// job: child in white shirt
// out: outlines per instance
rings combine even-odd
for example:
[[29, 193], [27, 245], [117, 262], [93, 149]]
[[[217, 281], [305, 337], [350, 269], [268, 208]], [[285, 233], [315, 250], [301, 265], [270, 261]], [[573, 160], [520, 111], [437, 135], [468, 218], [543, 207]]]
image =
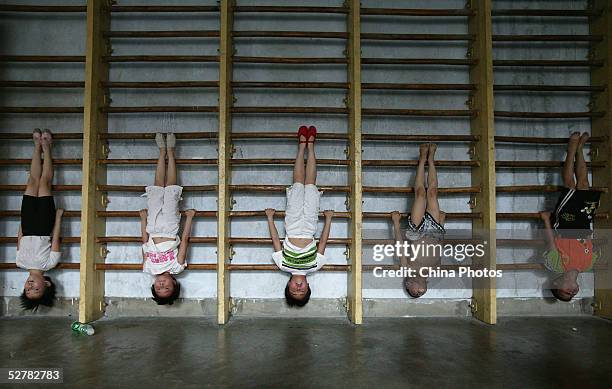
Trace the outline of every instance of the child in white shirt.
[[[186, 211], [186, 220], [181, 239], [178, 235], [181, 216], [179, 210], [179, 205], [183, 187], [176, 185], [175, 138], [174, 133], [168, 133], [165, 140], [163, 134], [157, 132], [156, 140], [160, 153], [157, 163], [154, 186], [146, 186], [147, 208], [140, 211], [141, 225], [143, 264], [143, 272], [148, 273], [154, 276], [154, 280], [151, 290], [154, 300], [160, 305], [171, 305], [180, 296], [180, 285], [174, 276], [180, 273], [187, 267], [186, 256], [193, 218], [196, 210], [191, 209]], [[165, 160], [166, 154], [168, 158], [167, 172]]]
[[[282, 244], [273, 220], [275, 210], [270, 208], [265, 210], [274, 249], [272, 258], [280, 270], [289, 272], [291, 276], [285, 288], [286, 303], [290, 306], [303, 306], [309, 301], [311, 290], [306, 277], [310, 273], [318, 270], [327, 262], [324, 254], [331, 226], [333, 211], [329, 210], [325, 211], [325, 222], [318, 247], [314, 237], [317, 228], [319, 211], [319, 202], [321, 194], [316, 187], [316, 161], [314, 145], [316, 137], [316, 127], [301, 126], [298, 132], [299, 146], [294, 166], [293, 179], [293, 185], [287, 189], [287, 203], [285, 215], [285, 238]], [[304, 165], [304, 155], [308, 147], [308, 155], [305, 170]]]
[[[57, 266], [60, 258], [60, 228], [63, 209], [56, 209], [51, 190], [51, 186], [53, 178], [53, 163], [51, 154], [52, 134], [48, 129], [42, 130], [36, 128], [33, 132], [34, 150], [31, 163], [30, 173], [22, 200], [21, 213], [21, 222], [17, 239], [16, 266], [29, 271], [29, 275], [25, 283], [23, 292], [20, 297], [22, 308], [35, 311], [39, 305], [52, 306], [55, 298], [55, 286], [50, 277], [44, 275], [45, 272]], [[45, 161], [41, 164], [41, 151]]]

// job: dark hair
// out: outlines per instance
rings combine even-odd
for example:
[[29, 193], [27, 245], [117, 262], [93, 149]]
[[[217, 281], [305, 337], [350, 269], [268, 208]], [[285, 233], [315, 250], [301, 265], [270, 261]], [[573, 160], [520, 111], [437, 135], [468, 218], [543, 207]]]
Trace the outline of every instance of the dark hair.
[[174, 287], [173, 292], [169, 297], [164, 298], [160, 297], [156, 294], [154, 285], [151, 286], [151, 291], [153, 296], [153, 300], [159, 305], [172, 305], [177, 298], [178, 300], [180, 293], [180, 283], [177, 282], [174, 276], [171, 275], [174, 283]]
[[305, 306], [308, 302], [310, 298], [311, 294], [311, 290], [309, 285], [308, 284], [308, 289], [306, 294], [305, 295], [302, 299], [297, 299], [293, 297], [290, 293], [289, 288], [289, 282], [291, 278], [290, 279], [287, 283], [285, 290], [285, 294], [286, 302], [288, 306], [294, 306], [301, 307]]
[[573, 296], [566, 297], [561, 295], [560, 292], [560, 290], [555, 288], [556, 289], [551, 289], [551, 293], [552, 293], [554, 297], [561, 301], [566, 302], [568, 302], [572, 300]]
[[24, 289], [20, 297], [20, 304], [22, 309], [26, 310], [30, 310], [34, 312], [38, 309], [39, 305], [43, 305], [48, 307], [52, 307], [54, 303], [56, 292], [56, 287], [49, 276], [44, 276], [45, 281], [47, 281], [51, 284], [49, 286], [45, 286], [43, 294], [40, 298], [36, 299], [32, 299], [27, 297]]
[[423, 295], [413, 294], [411, 293], [411, 289], [409, 286], [411, 279], [412, 278], [406, 277], [404, 281], [404, 286], [407, 293], [413, 298], [419, 298]]

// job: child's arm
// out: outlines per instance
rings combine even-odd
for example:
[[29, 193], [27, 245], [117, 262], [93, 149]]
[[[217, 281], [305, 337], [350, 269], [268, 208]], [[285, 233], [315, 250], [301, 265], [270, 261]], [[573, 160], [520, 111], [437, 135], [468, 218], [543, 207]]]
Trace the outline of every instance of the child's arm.
[[20, 226], [18, 232], [17, 239], [17, 243], [16, 248], [18, 252], [19, 248], [20, 241], [23, 236], [21, 225]]
[[60, 239], [61, 225], [61, 221], [63, 214], [64, 210], [62, 209], [57, 209], [56, 212], [55, 224], [54, 225], [52, 235], [53, 233], [51, 247], [51, 251], [55, 252], [59, 252], [60, 250]]
[[322, 255], [324, 255], [328, 238], [330, 233], [332, 219], [334, 214], [334, 210], [328, 210], [324, 211], [325, 222], [318, 246], [317, 252]]
[[148, 234], [146, 230], [147, 224], [147, 209], [143, 209], [139, 211], [139, 212], [141, 224], [141, 239], [143, 244], [146, 244], [148, 241]]
[[273, 247], [275, 252], [282, 251], [282, 245], [274, 222], [274, 218], [275, 210], [271, 208], [266, 208], [265, 212], [267, 219], [269, 230], [272, 241]]
[[548, 250], [556, 250], [556, 248], [554, 238], [554, 234], [553, 232], [551, 223], [550, 218], [551, 213], [549, 212], [540, 212], [540, 217], [543, 221], [545, 226], [545, 234], [548, 247]]
[[[397, 211], [391, 212], [391, 216], [393, 224], [394, 236], [396, 242], [403, 242], [404, 239], [401, 233], [400, 220], [401, 222], [401, 214]], [[401, 267], [408, 267], [408, 258], [402, 255], [398, 255], [400, 261]]]
[[189, 243], [188, 243], [191, 233], [193, 216], [194, 217], [196, 212], [194, 209], [190, 209], [185, 212], [186, 216], [186, 220], [179, 248], [178, 256], [177, 260], [179, 264], [183, 265], [185, 262], [187, 250]]

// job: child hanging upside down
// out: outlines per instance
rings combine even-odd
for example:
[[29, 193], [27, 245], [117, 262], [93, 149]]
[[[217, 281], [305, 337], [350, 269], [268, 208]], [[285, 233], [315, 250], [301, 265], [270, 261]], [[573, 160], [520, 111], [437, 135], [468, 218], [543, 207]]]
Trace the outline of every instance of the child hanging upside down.
[[[438, 183], [434, 157], [437, 147], [434, 143], [419, 145], [419, 158], [414, 187], [414, 200], [408, 222], [408, 228], [404, 236], [412, 244], [434, 244], [439, 243], [443, 240], [445, 233], [444, 224], [446, 215], [440, 208], [438, 200]], [[405, 290], [414, 298], [422, 297], [427, 291], [427, 278], [419, 276], [419, 269], [423, 267], [429, 267], [438, 265], [441, 256], [431, 255], [408, 259], [404, 256], [400, 256], [401, 266], [407, 268], [415, 269], [416, 277], [407, 277], [404, 281]], [[403, 241], [400, 226], [401, 214], [395, 210], [391, 215], [394, 226], [395, 240]], [[425, 186], [425, 167], [426, 161], [428, 165], [427, 188]]]
[[[168, 133], [165, 140], [163, 134], [157, 132], [155, 140], [160, 151], [156, 169], [154, 186], [146, 186], [147, 209], [140, 211], [141, 223], [143, 262], [143, 271], [154, 275], [154, 280], [151, 290], [154, 300], [159, 305], [172, 304], [180, 296], [180, 285], [174, 276], [180, 273], [187, 267], [186, 256], [193, 218], [196, 210], [191, 209], [186, 211], [186, 220], [181, 239], [178, 235], [181, 216], [179, 210], [179, 205], [183, 187], [176, 185], [177, 177], [175, 158], [175, 137], [174, 133]], [[166, 172], [165, 159], [167, 153], [168, 159], [168, 167]]]
[[[275, 210], [270, 208], [265, 210], [274, 249], [272, 257], [279, 269], [292, 274], [285, 288], [286, 303], [290, 306], [304, 306], [309, 301], [311, 290], [306, 277], [310, 273], [318, 270], [327, 262], [324, 255], [333, 216], [333, 211], [329, 210], [324, 211], [325, 222], [318, 246], [314, 237], [318, 225], [319, 203], [321, 194], [316, 187], [316, 161], [314, 144], [316, 136], [316, 127], [300, 126], [298, 133], [298, 150], [294, 166], [292, 186], [286, 189], [287, 201], [285, 216], [285, 226], [286, 236], [282, 244], [273, 220]], [[304, 167], [304, 155], [307, 147], [308, 155], [305, 170]]]
[[[55, 286], [50, 277], [44, 275], [45, 272], [57, 266], [60, 256], [60, 228], [63, 209], [56, 209], [51, 190], [53, 175], [53, 163], [51, 154], [52, 144], [52, 134], [47, 128], [43, 132], [36, 128], [33, 132], [34, 150], [31, 163], [30, 173], [22, 200], [21, 213], [21, 222], [17, 239], [16, 266], [29, 271], [21, 297], [21, 307], [27, 310], [37, 310], [39, 305], [52, 306], [55, 298]], [[41, 152], [43, 153], [44, 161], [41, 168]]]
[[579, 291], [577, 280], [579, 273], [591, 270], [599, 255], [593, 251], [592, 234], [594, 212], [598, 208], [601, 192], [589, 189], [587, 168], [583, 153], [583, 146], [589, 138], [589, 134], [585, 132], [581, 136], [579, 132], [573, 132], [569, 138], [567, 155], [563, 167], [563, 179], [565, 188], [561, 194], [553, 213], [541, 211], [540, 215], [545, 225], [545, 230], [548, 249], [544, 254], [546, 266], [550, 271], [561, 274], [553, 280], [551, 291], [556, 298], [562, 301], [570, 301]]

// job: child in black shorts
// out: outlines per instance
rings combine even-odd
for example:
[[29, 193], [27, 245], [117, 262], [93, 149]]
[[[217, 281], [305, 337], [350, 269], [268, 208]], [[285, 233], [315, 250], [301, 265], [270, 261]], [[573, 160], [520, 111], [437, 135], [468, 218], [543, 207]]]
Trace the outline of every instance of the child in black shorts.
[[[414, 187], [414, 200], [408, 222], [408, 227], [405, 233], [405, 238], [412, 244], [436, 244], [442, 241], [446, 232], [444, 226], [446, 214], [440, 208], [438, 200], [438, 185], [437, 172], [435, 164], [435, 153], [438, 145], [431, 143], [419, 145], [419, 158]], [[411, 297], [416, 298], [423, 296], [427, 290], [427, 278], [419, 275], [420, 268], [439, 265], [440, 257], [433, 255], [414, 258], [410, 264], [405, 256], [400, 257], [401, 267], [414, 269], [417, 275], [413, 277], [405, 277], [404, 286], [407, 292]], [[401, 214], [396, 211], [391, 214], [394, 227], [394, 233], [396, 241], [403, 241], [400, 226]], [[428, 167], [427, 178], [427, 189], [425, 185], [425, 167], [426, 163]]]
[[[52, 134], [47, 128], [43, 132], [36, 128], [33, 132], [34, 149], [30, 172], [22, 202], [21, 211], [21, 224], [18, 232], [16, 262], [17, 266], [29, 271], [29, 275], [25, 283], [23, 292], [21, 296], [21, 305], [24, 309], [36, 310], [39, 305], [52, 306], [54, 301], [55, 293], [55, 285], [44, 273], [57, 265], [60, 257], [60, 227], [63, 210], [55, 208], [54, 200], [51, 191], [51, 187], [53, 176], [53, 169], [51, 152], [52, 144]], [[41, 151], [45, 157], [41, 164]]]
[[569, 138], [567, 155], [563, 169], [563, 179], [565, 188], [561, 194], [553, 213], [541, 211], [540, 215], [545, 225], [546, 237], [549, 249], [544, 253], [545, 265], [550, 271], [560, 274], [553, 280], [551, 291], [556, 298], [562, 301], [570, 301], [579, 291], [577, 280], [579, 273], [591, 270], [599, 255], [593, 249], [592, 236], [593, 232], [592, 223], [595, 211], [598, 207], [601, 192], [589, 189], [589, 185], [587, 168], [583, 153], [583, 147], [590, 135], [586, 132], [581, 135], [575, 131]]

